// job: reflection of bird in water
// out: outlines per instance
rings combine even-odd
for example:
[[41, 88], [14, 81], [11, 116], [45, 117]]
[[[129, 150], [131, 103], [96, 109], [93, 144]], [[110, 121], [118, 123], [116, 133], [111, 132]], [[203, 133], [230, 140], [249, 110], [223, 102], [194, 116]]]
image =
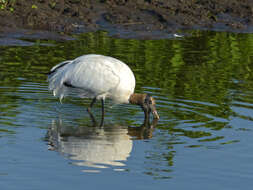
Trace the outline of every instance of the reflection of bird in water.
[[57, 122], [53, 121], [51, 127], [48, 131], [47, 137], [49, 144], [50, 150], [56, 150], [65, 155], [76, 162], [73, 163], [80, 166], [85, 166], [95, 168], [104, 168], [110, 166], [116, 166], [118, 167], [126, 165], [124, 163], [130, 155], [132, 149], [133, 143], [131, 137], [132, 135], [138, 139], [144, 138], [148, 138], [152, 137], [152, 133], [157, 122], [153, 122], [150, 126], [143, 125], [140, 127], [129, 127], [117, 125], [101, 127], [81, 127], [83, 126], [75, 127], [65, 126], [59, 121]]
[[103, 125], [104, 117], [104, 101], [107, 97], [117, 103], [129, 103], [139, 105], [143, 110], [147, 121], [151, 112], [155, 118], [159, 120], [159, 116], [156, 110], [155, 102], [154, 98], [147, 94], [140, 94], [134, 93], [135, 85], [135, 78], [133, 73], [127, 65], [121, 61], [111, 57], [100, 55], [91, 54], [79, 57], [73, 60], [65, 61], [53, 67], [50, 71], [48, 76], [49, 88], [55, 96], [59, 96], [61, 100], [65, 96], [72, 93], [79, 95], [80, 97], [93, 99], [87, 110], [91, 115], [91, 109], [96, 100], [101, 100], [102, 104], [102, 114], [101, 125]]
[[140, 126], [136, 127], [128, 127], [128, 135], [132, 136], [130, 137], [135, 137], [137, 139], [148, 139], [152, 138], [152, 135], [156, 125], [157, 125], [158, 120], [156, 119], [155, 119], [151, 122], [153, 123], [147, 123], [147, 121], [143, 121], [145, 122]]

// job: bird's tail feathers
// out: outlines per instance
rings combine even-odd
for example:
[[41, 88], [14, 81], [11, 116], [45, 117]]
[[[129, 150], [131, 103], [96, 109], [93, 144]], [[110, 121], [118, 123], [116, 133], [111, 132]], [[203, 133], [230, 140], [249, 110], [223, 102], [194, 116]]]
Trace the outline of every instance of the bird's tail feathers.
[[67, 88], [64, 86], [65, 74], [66, 73], [65, 70], [66, 65], [72, 63], [72, 61], [65, 61], [61, 63], [60, 63], [52, 68], [48, 74], [48, 78], [47, 80], [49, 83], [49, 90], [52, 91], [53, 91], [53, 95], [60, 98], [60, 102], [63, 98], [63, 97], [67, 95]]

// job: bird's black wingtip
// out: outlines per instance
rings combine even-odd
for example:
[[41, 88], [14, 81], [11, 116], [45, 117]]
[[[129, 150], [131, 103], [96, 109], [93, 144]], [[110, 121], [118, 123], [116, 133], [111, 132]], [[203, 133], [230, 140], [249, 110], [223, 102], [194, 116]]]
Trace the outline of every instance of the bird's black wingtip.
[[50, 75], [56, 71], [49, 71], [51, 72], [44, 73], [44, 74], [49, 76]]

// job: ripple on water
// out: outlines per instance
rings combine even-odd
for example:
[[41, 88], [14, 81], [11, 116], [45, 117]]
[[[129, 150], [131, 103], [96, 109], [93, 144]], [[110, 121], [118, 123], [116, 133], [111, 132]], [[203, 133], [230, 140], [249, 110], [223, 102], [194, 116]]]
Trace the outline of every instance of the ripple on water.
[[[90, 178], [92, 185], [99, 180], [107, 179], [106, 183], [122, 186], [131, 189], [128, 185], [150, 189], [169, 187], [176, 189], [181, 184], [182, 189], [191, 188], [189, 184], [195, 187], [215, 189], [229, 185], [235, 188], [238, 183], [241, 188], [250, 187], [252, 172], [251, 161], [253, 156], [252, 139], [253, 92], [252, 85], [252, 36], [236, 34], [192, 31], [192, 36], [178, 40], [128, 40], [110, 38], [104, 32], [92, 33], [87, 34], [75, 41], [60, 43], [52, 42], [55, 46], [42, 46], [38, 45], [27, 47], [0, 47], [0, 84], [0, 160], [6, 171], [0, 173], [3, 178], [5, 173], [20, 176], [18, 183], [13, 177], [2, 181], [7, 184], [11, 180], [13, 184], [22, 184], [27, 182], [31, 188], [43, 187], [45, 181], [56, 182], [55, 178], [60, 179], [61, 183], [59, 188], [65, 187], [69, 181], [76, 180], [77, 184], [88, 183]], [[62, 104], [47, 90], [46, 74], [52, 66], [64, 60], [68, 60], [87, 53], [98, 53], [112, 56], [119, 58], [130, 66], [134, 72], [137, 80], [136, 91], [149, 93], [156, 99], [157, 109], [161, 118], [159, 122], [148, 128], [143, 126], [143, 112], [138, 106], [126, 105], [111, 105], [111, 101], [106, 101], [105, 126], [101, 128], [93, 125], [86, 109], [90, 101], [74, 97], [64, 99]], [[101, 108], [98, 102], [92, 110], [96, 119], [100, 120]], [[45, 142], [41, 140], [47, 131], [48, 148], [60, 153], [56, 154], [46, 149]], [[121, 175], [116, 176], [123, 181], [110, 181], [111, 176], [116, 177], [114, 171], [121, 171]], [[80, 167], [79, 171], [100, 173], [93, 175], [80, 175], [75, 168]], [[15, 139], [10, 146], [3, 143], [7, 139]], [[77, 167], [69, 167], [69, 162]], [[41, 171], [40, 175], [32, 175]], [[11, 157], [13, 162], [7, 162]]]

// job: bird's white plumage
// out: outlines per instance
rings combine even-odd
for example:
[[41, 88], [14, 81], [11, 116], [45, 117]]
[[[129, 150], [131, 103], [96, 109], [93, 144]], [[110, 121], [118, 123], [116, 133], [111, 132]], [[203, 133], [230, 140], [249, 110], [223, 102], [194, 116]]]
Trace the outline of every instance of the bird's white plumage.
[[[59, 64], [55, 66], [51, 69], [51, 73], [48, 77], [49, 85], [49, 89], [52, 90], [55, 96], [59, 96], [61, 99], [70, 93], [75, 93], [82, 97], [86, 97], [91, 98], [97, 97], [97, 99], [104, 98], [108, 98], [112, 99], [115, 103], [129, 103], [129, 99], [130, 95], [134, 92], [135, 84], [135, 78], [133, 73], [127, 65], [121, 61], [111, 57], [100, 55], [91, 54], [82, 56], [70, 61], [66, 61]], [[63, 85], [67, 83], [69, 85]]]

